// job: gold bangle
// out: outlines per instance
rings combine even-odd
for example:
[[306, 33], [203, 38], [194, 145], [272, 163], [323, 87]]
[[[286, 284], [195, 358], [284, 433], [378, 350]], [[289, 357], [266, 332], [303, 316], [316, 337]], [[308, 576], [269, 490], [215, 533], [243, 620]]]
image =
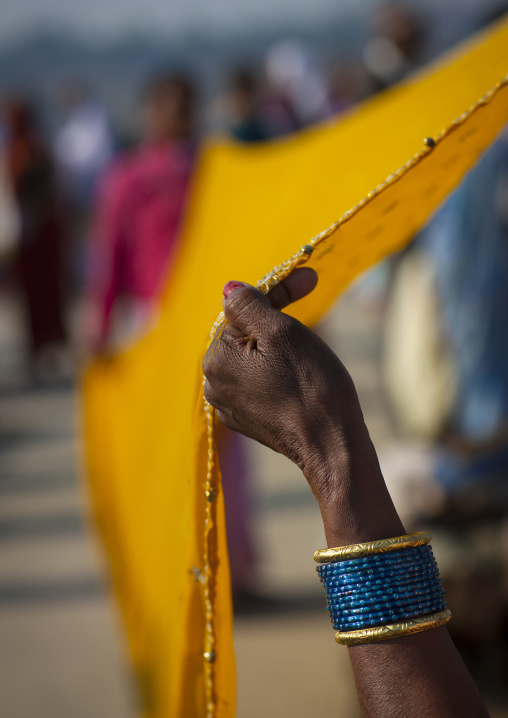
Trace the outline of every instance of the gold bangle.
[[410, 635], [441, 626], [448, 622], [451, 618], [451, 612], [449, 608], [437, 613], [398, 623], [376, 627], [344, 632], [338, 631], [335, 635], [335, 640], [340, 644], [350, 646], [358, 645], [387, 640], [398, 637]]
[[314, 555], [314, 560], [318, 563], [322, 564], [335, 562], [353, 558], [359, 558], [370, 555], [389, 552], [406, 548], [422, 546], [430, 542], [431, 536], [427, 532], [423, 531], [388, 539], [384, 539], [365, 543], [361, 543], [335, 548], [324, 549], [316, 551]]

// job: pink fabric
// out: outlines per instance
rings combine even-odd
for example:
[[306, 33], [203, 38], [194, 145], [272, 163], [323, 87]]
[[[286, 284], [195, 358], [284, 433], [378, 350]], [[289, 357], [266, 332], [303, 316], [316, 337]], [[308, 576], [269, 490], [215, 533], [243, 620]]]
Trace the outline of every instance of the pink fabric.
[[108, 332], [111, 312], [116, 299], [121, 296], [147, 301], [156, 299], [161, 289], [161, 284], [167, 273], [174, 253], [175, 240], [185, 202], [195, 156], [195, 146], [160, 143], [146, 145], [116, 160], [104, 175], [98, 190], [89, 266], [88, 295], [100, 316], [100, 340], [104, 341]]
[[220, 463], [224, 493], [229, 559], [233, 592], [252, 591], [257, 577], [255, 571], [257, 558], [253, 538], [252, 525], [252, 500], [249, 489], [249, 475], [246, 451], [246, 439], [239, 433], [225, 429], [219, 449]]

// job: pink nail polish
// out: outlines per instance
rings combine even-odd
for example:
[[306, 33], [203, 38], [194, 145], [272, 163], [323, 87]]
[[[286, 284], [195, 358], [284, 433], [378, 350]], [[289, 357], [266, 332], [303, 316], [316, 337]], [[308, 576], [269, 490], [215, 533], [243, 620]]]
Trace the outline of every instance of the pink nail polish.
[[223, 290], [223, 294], [226, 299], [230, 295], [232, 291], [240, 287], [244, 286], [244, 283], [236, 281], [229, 281], [224, 285]]

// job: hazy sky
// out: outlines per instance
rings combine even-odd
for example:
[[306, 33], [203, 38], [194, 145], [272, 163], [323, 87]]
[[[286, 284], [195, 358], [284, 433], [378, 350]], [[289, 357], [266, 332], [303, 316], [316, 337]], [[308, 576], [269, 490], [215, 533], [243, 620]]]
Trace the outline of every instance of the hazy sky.
[[[75, 32], [88, 38], [109, 38], [133, 31], [164, 32], [165, 35], [203, 28], [208, 31], [233, 29], [237, 27], [253, 28], [291, 20], [292, 24], [305, 23], [339, 17], [341, 13], [349, 11], [367, 13], [378, 4], [379, 0], [0, 0], [0, 42], [15, 41], [21, 35], [25, 35], [41, 29], [58, 29]], [[473, 6], [488, 6], [493, 0], [412, 0], [416, 4], [425, 7], [443, 5], [462, 11]]]
[[85, 36], [107, 37], [135, 30], [153, 32], [164, 28], [164, 33], [179, 32], [203, 27], [209, 30], [233, 28], [239, 26], [265, 25], [290, 19], [296, 22], [308, 22], [317, 17], [336, 16], [345, 10], [372, 6], [378, 0], [0, 0], [0, 40], [7, 41], [45, 27], [52, 28], [71, 29]]

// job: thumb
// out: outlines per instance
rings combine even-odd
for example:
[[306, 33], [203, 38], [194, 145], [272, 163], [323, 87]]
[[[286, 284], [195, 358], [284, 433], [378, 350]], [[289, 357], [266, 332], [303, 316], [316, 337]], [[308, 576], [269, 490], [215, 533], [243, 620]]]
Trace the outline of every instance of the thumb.
[[227, 322], [245, 335], [259, 339], [265, 333], [268, 328], [273, 328], [274, 323], [281, 321], [283, 315], [277, 310], [273, 308], [269, 300], [257, 289], [249, 284], [237, 282], [228, 282], [223, 289], [224, 296], [223, 301], [224, 314]]

